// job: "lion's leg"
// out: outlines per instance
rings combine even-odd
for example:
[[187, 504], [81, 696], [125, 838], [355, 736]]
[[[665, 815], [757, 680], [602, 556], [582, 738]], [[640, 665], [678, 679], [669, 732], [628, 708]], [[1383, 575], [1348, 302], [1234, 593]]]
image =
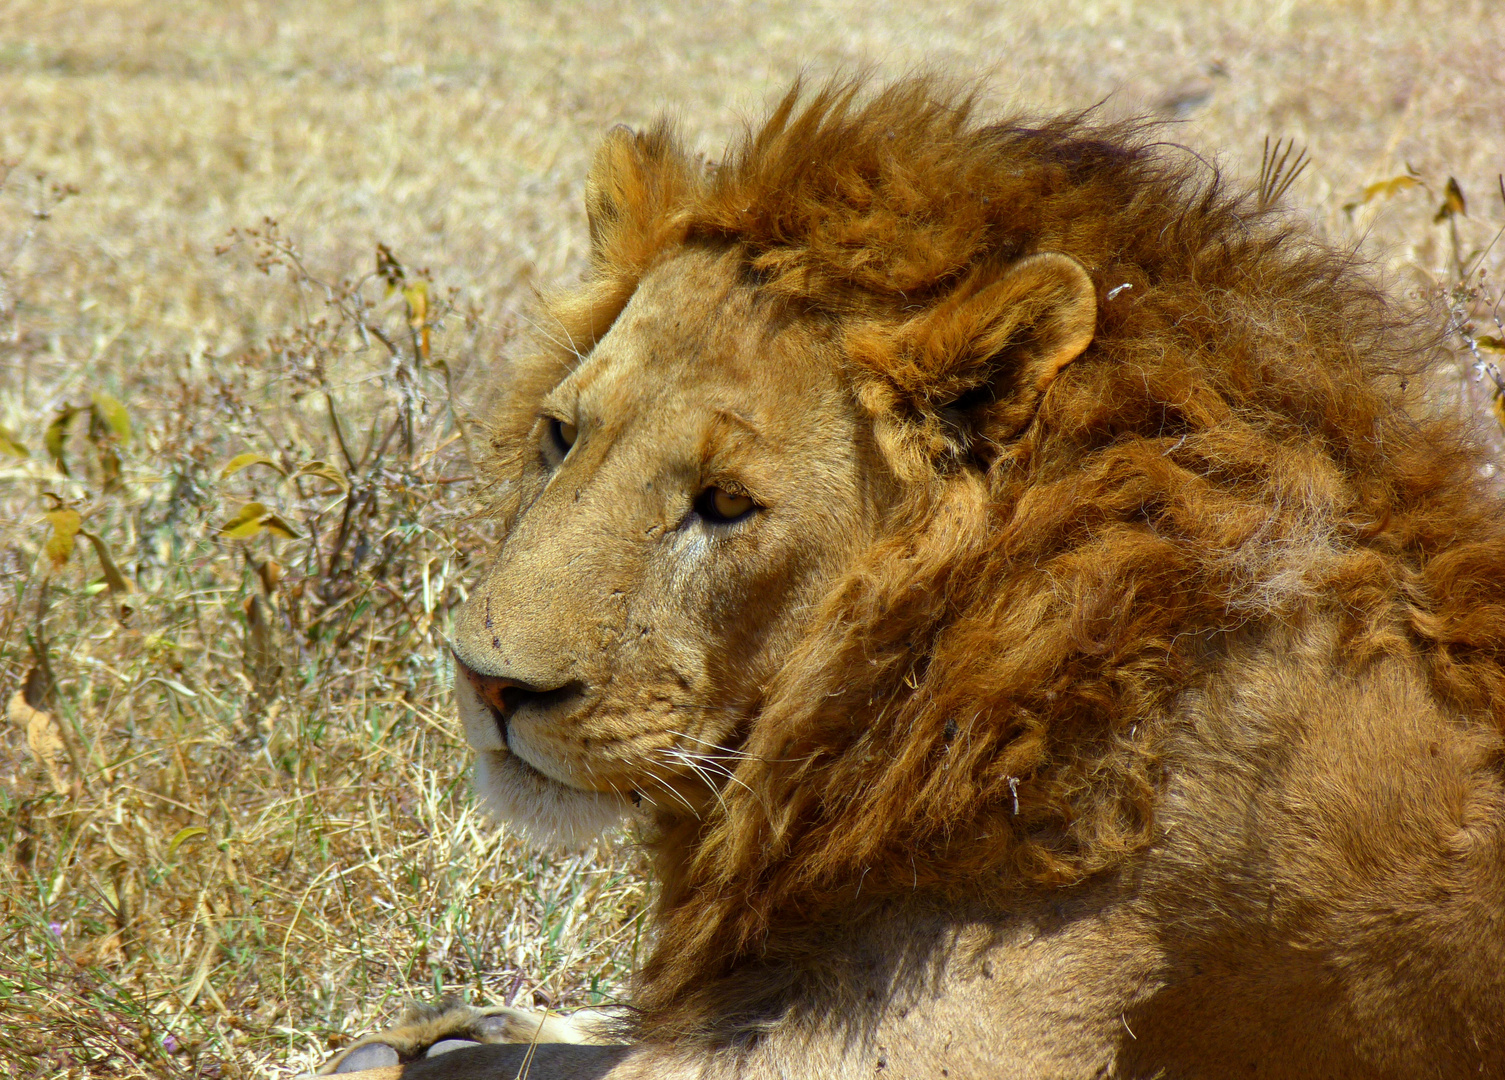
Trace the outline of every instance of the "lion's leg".
[[342, 1074], [389, 1066], [437, 1056], [478, 1044], [533, 1043], [594, 1045], [611, 1045], [611, 1013], [599, 1010], [580, 1010], [567, 1016], [505, 1006], [481, 1008], [459, 1005], [412, 1008], [394, 1027], [363, 1037], [320, 1068], [319, 1075]]
[[621, 1041], [613, 1036], [613, 1025], [617, 1017], [612, 1011], [587, 1009], [565, 1014], [501, 1006], [477, 1010], [484, 1015], [480, 1024], [486, 1036], [476, 1041], [496, 1043], [564, 1043], [582, 1045], [611, 1045]]
[[679, 1061], [644, 1057], [625, 1046], [572, 1045], [555, 1043], [532, 1046], [524, 1044], [472, 1045], [466, 1049], [395, 1066], [348, 1074], [349, 1080], [512, 1080], [525, 1076], [530, 1080], [704, 1080], [705, 1069]]

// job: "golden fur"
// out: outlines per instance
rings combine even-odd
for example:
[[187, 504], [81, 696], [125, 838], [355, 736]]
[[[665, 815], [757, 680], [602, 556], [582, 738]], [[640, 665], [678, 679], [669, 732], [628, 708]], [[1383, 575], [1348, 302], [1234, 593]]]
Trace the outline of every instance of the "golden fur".
[[[979, 123], [972, 98], [921, 78], [870, 93], [852, 82], [793, 92], [717, 166], [686, 154], [668, 127], [609, 135], [588, 183], [593, 258], [585, 283], [548, 301], [552, 346], [517, 364], [495, 424], [505, 542], [456, 635], [462, 709], [502, 811], [566, 838], [594, 814], [639, 816], [661, 880], [655, 949], [634, 986], [630, 1034], [642, 1048], [600, 1075], [694, 1075], [739, 1060], [746, 1076], [924, 1074], [970, 1038], [954, 1076], [1505, 1075], [1505, 512], [1464, 429], [1425, 404], [1432, 350], [1420, 325], [1353, 265], [1147, 129], [1076, 117]], [[711, 489], [750, 496], [759, 508], [688, 552], [695, 500]], [[528, 804], [536, 787], [563, 799], [543, 820]], [[578, 425], [579, 439], [554, 459], [538, 448]], [[511, 720], [518, 683], [545, 694]], [[772, 439], [705, 417], [731, 410]]]

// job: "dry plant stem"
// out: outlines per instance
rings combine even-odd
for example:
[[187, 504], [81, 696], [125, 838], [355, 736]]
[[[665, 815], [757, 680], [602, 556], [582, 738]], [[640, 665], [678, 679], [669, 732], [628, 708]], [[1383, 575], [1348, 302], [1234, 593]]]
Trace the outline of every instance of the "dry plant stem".
[[1290, 162], [1290, 155], [1295, 149], [1294, 141], [1286, 142], [1282, 150], [1282, 140], [1276, 139], [1272, 150], [1270, 139], [1266, 136], [1261, 161], [1260, 173], [1256, 188], [1258, 195], [1257, 205], [1261, 210], [1276, 206], [1311, 162], [1306, 148], [1298, 152], [1295, 160]]
[[357, 464], [349, 449], [334, 401], [332, 394], [326, 391], [323, 396], [325, 401], [331, 428], [347, 468], [353, 472], [358, 468]]

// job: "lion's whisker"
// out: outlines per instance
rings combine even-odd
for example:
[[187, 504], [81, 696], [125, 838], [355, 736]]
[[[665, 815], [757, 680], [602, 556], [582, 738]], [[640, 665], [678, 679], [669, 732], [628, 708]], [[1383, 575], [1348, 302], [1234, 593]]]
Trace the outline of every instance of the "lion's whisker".
[[730, 758], [744, 760], [764, 760], [741, 750], [723, 745], [672, 729], [666, 729], [667, 733], [679, 739], [698, 743], [717, 754]]
[[728, 810], [720, 786], [708, 772], [688, 754], [676, 748], [656, 748], [657, 752], [670, 755], [674, 760], [688, 767], [705, 785], [713, 794], [723, 812]]
[[722, 763], [714, 759], [697, 755], [678, 748], [672, 748], [661, 751], [671, 755], [695, 771], [710, 784], [715, 787], [713, 772], [746, 788], [745, 782], [735, 776], [734, 772]]
[[528, 324], [531, 329], [553, 345], [571, 354], [578, 360], [583, 361], [585, 357], [577, 348], [567, 326], [555, 316], [555, 321], [559, 323], [569, 343], [560, 340], [554, 336], [540, 324], [520, 311], [517, 316]]
[[722, 792], [722, 787], [708, 770], [715, 769], [728, 780], [740, 786], [761, 803], [763, 797], [722, 763], [714, 759], [692, 754], [679, 748], [660, 748], [660, 752], [671, 754], [674, 758], [690, 768], [701, 778], [714, 793], [723, 811], [728, 811]]
[[694, 754], [677, 747], [672, 748], [663, 748], [662, 752], [672, 755], [675, 759], [693, 770], [716, 794], [720, 801], [722, 784], [717, 781], [717, 774], [740, 785], [751, 793], [752, 789], [723, 764], [715, 760]]
[[644, 775], [664, 788], [666, 792], [681, 803], [692, 816], [699, 818], [700, 814], [692, 804], [668, 782], [654, 772], [651, 765], [645, 762], [641, 764]]
[[579, 349], [567, 324], [561, 319], [557, 315], [552, 308], [544, 308], [547, 313], [559, 326], [564, 333], [569, 342], [569, 350], [577, 359], [583, 361], [585, 356]]

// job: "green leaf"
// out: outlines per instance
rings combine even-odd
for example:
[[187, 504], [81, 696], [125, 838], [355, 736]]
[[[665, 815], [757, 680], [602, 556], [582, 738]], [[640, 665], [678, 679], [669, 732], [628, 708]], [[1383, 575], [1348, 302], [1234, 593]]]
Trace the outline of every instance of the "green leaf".
[[207, 828], [200, 826], [189, 826], [181, 829], [172, 837], [167, 851], [168, 858], [172, 858], [180, 846], [186, 841], [207, 835]]
[[265, 454], [257, 452], [247, 452], [235, 456], [226, 463], [221, 470], [220, 475], [222, 480], [250, 466], [259, 464], [267, 466], [285, 475], [284, 470], [274, 459]]
[[174, 691], [189, 698], [197, 698], [199, 695], [195, 692], [181, 683], [171, 679], [163, 677], [154, 677], [153, 681], [159, 682], [167, 686]]
[[70, 475], [65, 456], [65, 446], [69, 422], [79, 410], [72, 406], [64, 406], [44, 433], [44, 446], [59, 470], [65, 475]]
[[97, 415], [114, 433], [122, 443], [129, 443], [131, 436], [131, 424], [128, 412], [123, 404], [112, 395], [103, 391], [94, 391], [91, 396], [93, 407]]

